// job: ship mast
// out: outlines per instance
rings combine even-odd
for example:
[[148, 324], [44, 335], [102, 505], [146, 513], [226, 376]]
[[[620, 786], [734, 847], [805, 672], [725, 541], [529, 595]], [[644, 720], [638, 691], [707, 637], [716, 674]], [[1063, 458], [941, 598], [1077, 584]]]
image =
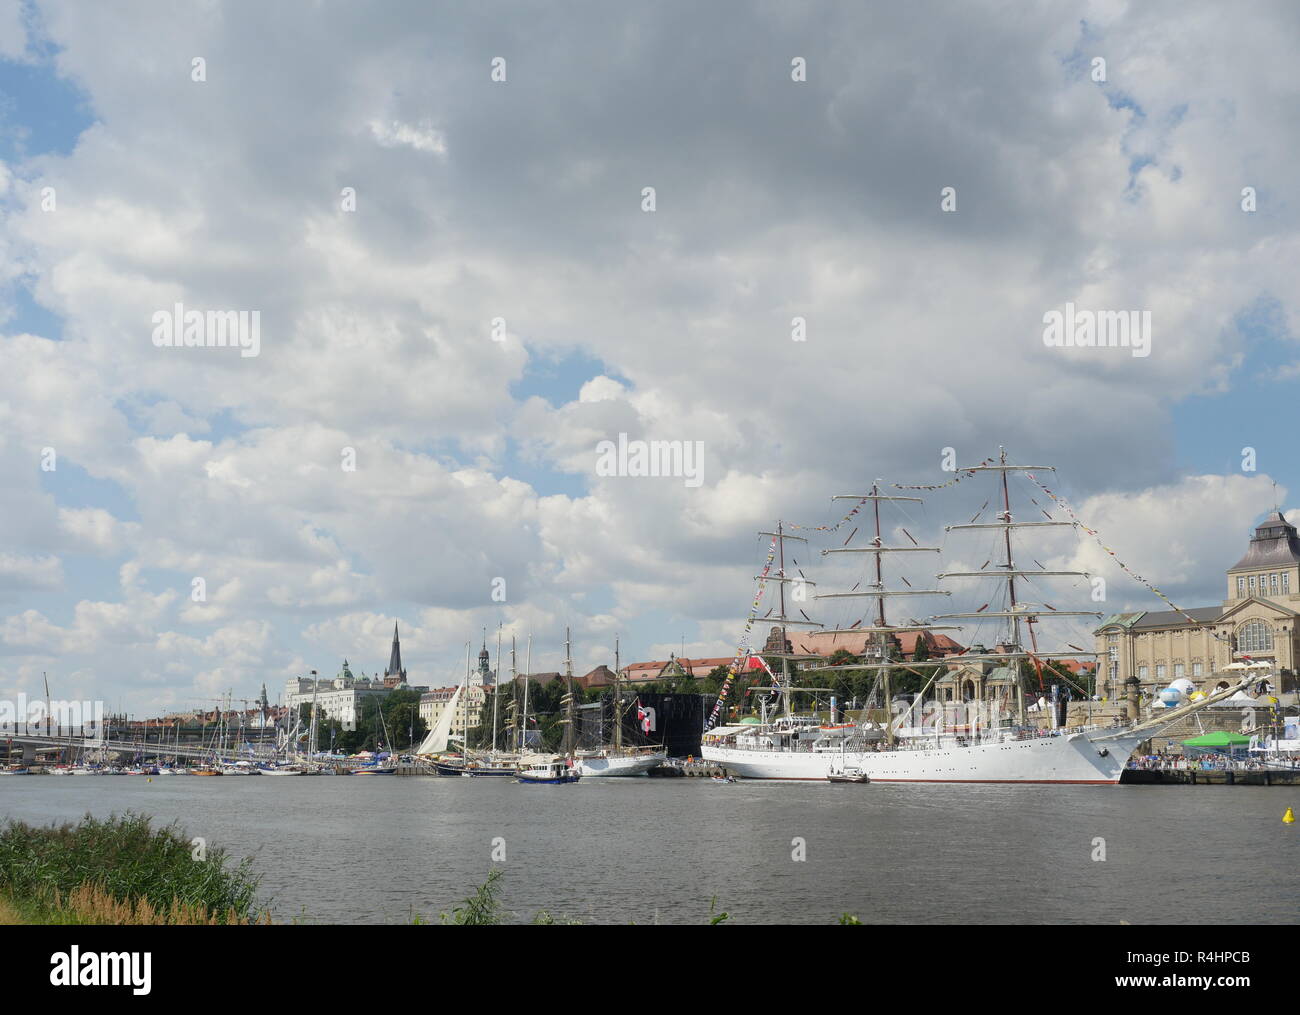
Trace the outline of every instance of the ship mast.
[[468, 700], [471, 668], [472, 641], [466, 641], [466, 670], [463, 687], [463, 692], [456, 708], [463, 709], [464, 721], [461, 739], [461, 756], [463, 761], [468, 762]]
[[501, 623], [498, 627], [498, 639], [495, 670], [493, 678], [493, 717], [492, 750], [495, 754], [497, 747], [498, 709], [500, 666], [502, 635]]
[[[1000, 446], [998, 464], [984, 464], [961, 468], [961, 472], [999, 472], [1003, 504], [996, 522], [946, 526], [946, 531], [973, 529], [1002, 529], [1004, 556], [993, 570], [970, 572], [946, 572], [938, 575], [938, 579], [961, 578], [991, 578], [1006, 583], [1007, 610], [944, 615], [935, 619], [980, 618], [996, 617], [1008, 620], [1008, 651], [976, 655], [962, 654], [961, 661], [996, 661], [1011, 662], [1016, 675], [1017, 721], [1020, 726], [1025, 724], [1024, 688], [1020, 673], [1020, 660], [1031, 659], [1041, 677], [1042, 663], [1037, 644], [1035, 626], [1041, 616], [1101, 616], [1096, 611], [1063, 611], [1028, 608], [1037, 605], [1018, 600], [1016, 582], [1018, 578], [1037, 577], [1088, 577], [1087, 572], [1020, 569], [1016, 567], [1012, 543], [1012, 529], [1028, 527], [1059, 526], [1075, 526], [1071, 521], [1016, 522], [1012, 513], [1009, 493], [1008, 474], [1014, 472], [1055, 472], [1055, 467], [1008, 464], [1005, 448]], [[1026, 624], [1030, 645], [1027, 651], [1022, 642], [1021, 621]], [[1072, 651], [1058, 654], [1068, 657], [1095, 656], [1095, 653]]]
[[[833, 633], [870, 634], [875, 646], [876, 668], [882, 679], [886, 719], [885, 728], [887, 745], [892, 746], [894, 742], [894, 727], [892, 713], [892, 669], [907, 667], [895, 664], [890, 658], [890, 640], [896, 633], [944, 629], [933, 625], [912, 623], [905, 626], [891, 626], [886, 619], [885, 598], [893, 596], [920, 595], [950, 595], [944, 590], [889, 589], [885, 587], [882, 562], [884, 553], [921, 552], [941, 552], [939, 547], [905, 546], [884, 546], [881, 528], [880, 505], [881, 501], [922, 503], [922, 498], [880, 494], [880, 482], [877, 478], [868, 494], [836, 495], [831, 500], [853, 500], [860, 503], [870, 500], [873, 505], [874, 533], [869, 545], [822, 550], [823, 556], [835, 553], [874, 553], [874, 583], [868, 590], [821, 594], [817, 599], [875, 597], [874, 625], [868, 628], [856, 627], [837, 629]], [[817, 667], [815, 671], [864, 669], [862, 664]]]
[[516, 752], [520, 750], [520, 739], [518, 717], [519, 712], [518, 703], [518, 685], [516, 641], [516, 636], [512, 634], [512, 641], [510, 661], [511, 685], [512, 693], [507, 704], [509, 715], [505, 724], [506, 728], [511, 734], [508, 739], [512, 741]]
[[527, 748], [529, 686], [531, 679], [531, 649], [532, 635], [530, 631], [526, 648], [526, 671], [524, 675], [524, 691], [521, 741], [523, 748]]
[[613, 744], [615, 752], [620, 753], [622, 744], [622, 714], [621, 681], [619, 639], [616, 634], [615, 655], [616, 659], [615, 674], [615, 698]]
[[565, 645], [566, 655], [565, 668], [566, 692], [564, 699], [566, 718], [562, 721], [565, 725], [565, 729], [563, 741], [563, 753], [572, 757], [574, 750], [575, 735], [574, 724], [574, 702], [570, 636], [570, 629], [566, 626], [566, 638]]
[[815, 586], [814, 582], [806, 580], [800, 572], [799, 578], [791, 578], [786, 575], [784, 552], [784, 541], [789, 540], [806, 543], [806, 538], [785, 534], [783, 522], [779, 520], [776, 532], [760, 531], [759, 535], [773, 537], [777, 544], [778, 560], [778, 572], [776, 576], [756, 576], [756, 580], [774, 581], [778, 583], [779, 595], [778, 617], [771, 618], [779, 623], [781, 642], [780, 653], [762, 652], [762, 656], [781, 658], [782, 670], [780, 689], [782, 694], [784, 714], [787, 719], [792, 715], [792, 695], [790, 665], [790, 660], [820, 658], [806, 653], [791, 653], [787, 632], [787, 625], [821, 628], [822, 624], [809, 620], [797, 620], [787, 617], [784, 591], [786, 583], [795, 582], [808, 586]]

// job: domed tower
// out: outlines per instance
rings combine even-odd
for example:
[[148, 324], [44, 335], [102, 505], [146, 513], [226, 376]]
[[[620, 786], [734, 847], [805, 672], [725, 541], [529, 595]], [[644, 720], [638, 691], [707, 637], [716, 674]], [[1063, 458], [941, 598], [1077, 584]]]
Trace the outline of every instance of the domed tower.
[[471, 682], [479, 686], [491, 686], [494, 682], [494, 675], [490, 668], [490, 658], [484, 638], [483, 646], [478, 656], [478, 665]]
[[1228, 601], [1255, 597], [1285, 601], [1300, 590], [1300, 542], [1296, 527], [1290, 524], [1280, 510], [1274, 510], [1255, 530], [1245, 555], [1232, 567], [1228, 569]]

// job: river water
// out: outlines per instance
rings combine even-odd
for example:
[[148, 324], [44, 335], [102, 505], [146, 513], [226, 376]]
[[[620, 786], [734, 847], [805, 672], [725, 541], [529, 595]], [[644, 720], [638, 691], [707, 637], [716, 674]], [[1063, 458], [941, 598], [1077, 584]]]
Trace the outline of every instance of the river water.
[[[1080, 787], [714, 782], [696, 779], [590, 779], [570, 786], [522, 785], [506, 779], [384, 778], [11, 777], [0, 779], [0, 815], [39, 824], [134, 810], [180, 826], [237, 857], [251, 856], [276, 920], [389, 924], [448, 912], [496, 867], [503, 869], [500, 900], [513, 919], [530, 921], [538, 910], [588, 923], [704, 923], [712, 900], [736, 923], [835, 923], [843, 912], [880, 923], [1296, 923], [1300, 882], [1300, 825], [1282, 824], [1285, 807], [1300, 805], [1295, 789], [1278, 787]], [[491, 858], [495, 839], [504, 840], [505, 862]]]

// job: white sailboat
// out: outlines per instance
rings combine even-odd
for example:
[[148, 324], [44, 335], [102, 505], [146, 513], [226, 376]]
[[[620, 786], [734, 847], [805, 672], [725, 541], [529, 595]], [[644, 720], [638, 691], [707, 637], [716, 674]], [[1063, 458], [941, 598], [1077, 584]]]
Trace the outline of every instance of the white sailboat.
[[451, 736], [452, 724], [461, 698], [464, 685], [458, 685], [439, 717], [438, 721], [414, 753], [426, 757], [438, 755], [447, 752]]
[[[1049, 661], [1091, 653], [1040, 651], [1034, 626], [1046, 617], [1097, 615], [1088, 611], [1062, 611], [1018, 600], [1018, 584], [1027, 577], [1077, 576], [1081, 573], [1018, 569], [1013, 556], [1012, 531], [1023, 527], [1074, 524], [1070, 522], [1017, 522], [1013, 519], [1007, 483], [1007, 473], [1053, 471], [1051, 467], [1012, 465], [1002, 449], [997, 459], [959, 470], [966, 473], [991, 472], [999, 474], [1003, 504], [995, 522], [947, 526], [947, 530], [1000, 530], [1003, 555], [995, 567], [973, 572], [946, 572], [939, 579], [995, 579], [1005, 586], [1005, 609], [935, 616], [931, 620], [998, 618], [1006, 622], [1006, 636], [996, 653], [964, 653], [951, 659], [1010, 663], [1015, 672], [1016, 712], [1013, 720], [999, 708], [994, 716], [961, 725], [949, 723], [941, 708], [936, 721], [903, 726], [908, 714], [895, 715], [889, 680], [895, 670], [912, 668], [890, 657], [890, 640], [896, 633], [938, 629], [930, 622], [889, 625], [884, 604], [887, 597], [950, 594], [945, 590], [889, 589], [884, 584], [881, 557], [892, 552], [938, 552], [938, 548], [884, 546], [881, 536], [880, 502], [920, 499], [881, 495], [878, 482], [868, 494], [838, 497], [873, 504], [876, 531], [869, 545], [824, 551], [874, 554], [874, 580], [867, 590], [817, 595], [820, 600], [863, 596], [877, 600], [873, 617], [839, 632], [872, 635], [876, 645], [861, 664], [816, 667], [814, 671], [875, 669], [891, 719], [881, 728], [869, 723], [831, 730], [792, 712], [788, 660], [783, 660], [782, 696], [785, 713], [775, 721], [716, 728], [705, 733], [702, 757], [735, 773], [749, 778], [823, 780], [832, 774], [852, 770], [873, 782], [1117, 784], [1133, 751], [1156, 732], [1188, 714], [1226, 698], [1260, 678], [1249, 675], [1227, 689], [1144, 722], [1134, 720], [1102, 726], [1057, 728], [1055, 716], [1046, 729], [1027, 724], [1019, 666], [1025, 659], [1041, 670]], [[775, 581], [786, 583], [783, 543], [789, 537], [780, 525], [773, 535], [781, 545], [781, 566]], [[778, 622], [783, 640], [787, 623], [783, 594]], [[908, 711], [915, 717], [921, 699], [934, 681], [934, 675]]]
[[615, 660], [615, 690], [612, 741], [595, 749], [578, 751], [576, 756], [578, 768], [583, 776], [590, 778], [642, 776], [667, 761], [667, 752], [653, 745], [641, 747], [623, 745], [623, 709], [621, 662], [618, 639], [616, 637]]

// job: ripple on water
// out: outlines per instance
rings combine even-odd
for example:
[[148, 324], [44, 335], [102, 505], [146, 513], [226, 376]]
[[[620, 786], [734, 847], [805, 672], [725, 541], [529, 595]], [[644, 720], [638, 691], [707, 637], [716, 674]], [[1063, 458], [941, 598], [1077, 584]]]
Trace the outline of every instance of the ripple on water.
[[[502, 904], [521, 919], [542, 910], [591, 922], [689, 923], [707, 920], [711, 898], [737, 922], [831, 923], [846, 911], [874, 923], [1216, 922], [1229, 912], [1250, 922], [1295, 923], [1297, 832], [1280, 822], [1286, 792], [1264, 787], [1045, 787], [874, 784], [868, 786], [679, 780], [588, 780], [572, 786], [528, 786], [497, 779], [225, 779], [100, 777], [28, 778], [0, 782], [0, 808], [7, 817], [42, 823], [136, 809], [253, 860], [277, 918], [356, 923], [400, 922], [449, 910], [486, 877], [494, 838], [506, 841]], [[1105, 839], [1105, 862], [1092, 860], [1097, 838]], [[805, 861], [792, 860], [796, 838], [804, 840]]]

